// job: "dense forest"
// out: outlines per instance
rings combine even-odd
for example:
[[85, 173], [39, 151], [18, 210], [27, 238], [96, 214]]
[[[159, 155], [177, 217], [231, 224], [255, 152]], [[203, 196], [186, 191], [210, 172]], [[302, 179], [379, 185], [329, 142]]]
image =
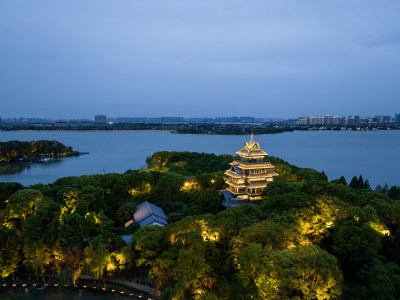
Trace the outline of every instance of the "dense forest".
[[26, 142], [20, 141], [14, 140], [16, 141], [0, 142], [0, 162], [10, 163], [11, 162], [15, 162], [21, 159], [24, 160], [28, 160], [33, 158], [54, 157], [59, 157], [68, 156], [79, 155], [79, 152], [73, 151], [72, 147], [68, 147], [57, 141], [53, 141], [43, 140]]
[[[84, 273], [92, 274], [99, 280], [107, 276], [122, 276], [132, 279], [144, 277], [162, 292], [162, 299], [398, 299], [400, 295], [400, 191], [398, 187], [381, 188], [374, 192], [362, 177], [356, 177], [348, 184], [343, 177], [328, 183], [326, 175], [311, 169], [298, 168], [278, 158], [268, 158], [280, 175], [263, 193], [264, 200], [256, 204], [224, 209], [220, 206], [221, 198], [217, 190], [224, 187], [223, 174], [233, 156], [183, 152], [158, 152], [147, 159], [148, 169], [130, 170], [123, 174], [111, 174], [61, 178], [52, 184], [24, 187], [16, 183], [0, 183], [0, 276], [4, 277], [33, 272], [39, 277], [47, 273], [55, 273], [74, 282]], [[163, 208], [170, 221], [169, 227], [147, 226], [140, 229], [135, 222], [127, 228], [120, 226], [132, 217], [137, 205], [145, 199]], [[120, 233], [133, 233], [132, 244], [126, 245], [120, 237]]]

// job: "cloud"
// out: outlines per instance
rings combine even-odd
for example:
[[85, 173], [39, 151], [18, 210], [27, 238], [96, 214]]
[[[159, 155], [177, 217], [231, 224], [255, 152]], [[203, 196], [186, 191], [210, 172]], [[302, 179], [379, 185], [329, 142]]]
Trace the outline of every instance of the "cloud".
[[[0, 75], [0, 99], [8, 106], [1, 111], [2, 117], [17, 112], [24, 116], [32, 111], [27, 108], [31, 102], [50, 104], [46, 113], [50, 116], [57, 114], [77, 114], [71, 103], [83, 103], [80, 114], [91, 116], [93, 107], [103, 108], [105, 114], [115, 115], [125, 112], [114, 103], [129, 103], [132, 108], [139, 107], [142, 114], [159, 115], [167, 111], [183, 115], [192, 115], [239, 114], [282, 117], [316, 111], [323, 114], [335, 107], [337, 112], [361, 113], [361, 107], [368, 107], [367, 113], [373, 114], [373, 108], [378, 102], [386, 107], [395, 109], [400, 88], [395, 79], [400, 77], [399, 22], [398, 14], [400, 3], [393, 1], [384, 4], [371, 1], [268, 1], [254, 0], [245, 2], [236, 0], [204, 1], [138, 1], [122, 0], [117, 3], [102, 0], [68, 1], [43, 0], [40, 5], [29, 1], [16, 0], [0, 2], [0, 64], [2, 68]], [[243, 106], [243, 101], [251, 101], [254, 105]], [[53, 104], [56, 98], [59, 105]]]

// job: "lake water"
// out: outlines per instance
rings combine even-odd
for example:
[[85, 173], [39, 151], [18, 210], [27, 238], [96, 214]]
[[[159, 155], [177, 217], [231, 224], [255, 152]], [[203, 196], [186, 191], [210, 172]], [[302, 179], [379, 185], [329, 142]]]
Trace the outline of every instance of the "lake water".
[[0, 292], [0, 299], [5, 300], [35, 300], [33, 299], [42, 300], [106, 300], [114, 300], [135, 299], [139, 299], [135, 297], [129, 297], [108, 293], [98, 292], [90, 290], [83, 289], [61, 288], [49, 288], [44, 290], [40, 290], [30, 289], [27, 292], [23, 289], [17, 288], [19, 289], [12, 289]]
[[[19, 182], [26, 186], [38, 183], [50, 183], [61, 177], [108, 173], [112, 172], [121, 173], [129, 169], [146, 168], [145, 158], [157, 151], [165, 150], [170, 151], [188, 151], [205, 152], [219, 154], [225, 153], [233, 155], [236, 151], [242, 148], [244, 144], [251, 137], [236, 135], [209, 135], [173, 134], [169, 132], [147, 131], [110, 131], [82, 132], [54, 131], [19, 131], [17, 132], [0, 132], [0, 141], [17, 140], [25, 141], [42, 139], [51, 140], [57, 140], [82, 152], [90, 152], [89, 155], [54, 160], [48, 163], [25, 164], [19, 164], [10, 169], [0, 168], [0, 181], [7, 182]], [[271, 155], [279, 157], [297, 166], [313, 168], [319, 171], [325, 171], [330, 180], [344, 175], [348, 181], [355, 175], [361, 175], [370, 181], [372, 188], [379, 184], [400, 185], [400, 131], [390, 130], [386, 131], [299, 131], [255, 136], [255, 140], [259, 141], [262, 149]]]

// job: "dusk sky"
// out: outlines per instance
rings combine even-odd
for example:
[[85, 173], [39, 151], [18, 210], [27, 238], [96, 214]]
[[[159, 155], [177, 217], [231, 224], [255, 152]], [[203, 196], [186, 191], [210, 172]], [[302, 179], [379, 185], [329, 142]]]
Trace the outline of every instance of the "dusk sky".
[[175, 116], [194, 117], [211, 116], [295, 117], [313, 115], [366, 115], [393, 114], [400, 111], [400, 0], [362, 1], [340, 0], [330, 1], [204, 0], [200, 1], [182, 0], [149, 1], [129, 0], [108, 1], [100, 0], [39, 0], [33, 1], [1, 0], [0, 8], [0, 117], [92, 118], [96, 114], [103, 113], [110, 117]]

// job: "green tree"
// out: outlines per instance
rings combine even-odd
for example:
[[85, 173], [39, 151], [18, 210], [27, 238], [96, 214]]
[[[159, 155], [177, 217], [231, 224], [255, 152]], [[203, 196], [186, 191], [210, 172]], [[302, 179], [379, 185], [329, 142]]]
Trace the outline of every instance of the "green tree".
[[120, 223], [124, 223], [128, 221], [129, 220], [133, 219], [133, 216], [136, 210], [137, 204], [134, 202], [130, 201], [125, 203], [119, 207], [116, 213], [116, 218]]
[[292, 193], [297, 191], [297, 186], [295, 185], [296, 184], [279, 181], [275, 181], [271, 183], [270, 183], [267, 188], [263, 190], [263, 194], [266, 199], [268, 199], [284, 194]]
[[351, 181], [349, 185], [351, 187], [355, 189], [357, 189], [359, 185], [358, 184], [358, 180], [356, 176], [354, 176]]
[[393, 187], [392, 185], [388, 191], [388, 195], [391, 199], [396, 200], [400, 200], [400, 187], [399, 187], [395, 185]]
[[249, 289], [254, 293], [259, 293], [255, 299], [324, 299], [337, 298], [341, 293], [341, 283], [343, 278], [338, 266], [336, 258], [325, 251], [314, 245], [300, 245], [289, 249], [285, 249], [271, 252], [271, 247], [267, 245], [263, 248], [259, 243], [251, 243], [240, 251], [238, 258], [238, 266], [240, 270], [239, 276], [244, 287], [250, 288], [253, 281], [256, 288]]
[[163, 249], [163, 242], [165, 235], [165, 229], [160, 226], [145, 226], [135, 232], [132, 238], [132, 247], [136, 254], [134, 255], [137, 257], [136, 262], [136, 266], [151, 266], [154, 262], [156, 258], [160, 255]]
[[371, 189], [368, 179], [367, 178], [364, 182], [364, 184], [363, 188], [366, 189]]
[[203, 213], [210, 213], [215, 214], [219, 212], [221, 207], [221, 201], [222, 201], [221, 197], [218, 192], [214, 189], [210, 188], [207, 188], [199, 194], [197, 201], [198, 204], [201, 208]]
[[170, 199], [178, 193], [182, 187], [184, 177], [182, 175], [174, 173], [166, 173], [162, 175], [161, 176], [156, 186], [157, 191], [164, 197], [167, 199]]
[[343, 185], [347, 185], [347, 184], [346, 180], [344, 176], [341, 176], [338, 181], [338, 183]]
[[88, 230], [87, 225], [84, 218], [78, 213], [74, 213], [73, 215], [65, 214], [62, 216], [60, 224], [59, 231], [60, 242], [62, 246], [67, 248], [70, 247], [82, 247], [84, 242], [84, 238], [88, 236]]
[[21, 258], [20, 256], [21, 242], [15, 230], [11, 229], [6, 231], [0, 230], [0, 276], [3, 278], [7, 277], [11, 274], [14, 274], [17, 269], [19, 262]]
[[101, 211], [98, 213], [93, 212], [91, 213], [87, 213], [84, 218], [85, 218], [86, 225], [85, 229], [88, 231], [88, 235], [91, 236], [95, 236], [99, 234], [103, 235], [105, 237], [111, 237], [115, 234], [113, 234], [114, 226], [114, 222]]
[[7, 205], [7, 202], [6, 202], [12, 194], [13, 194], [19, 190], [23, 189], [23, 187], [20, 183], [12, 182], [8, 183], [4, 182], [0, 182], [0, 209], [4, 209]]
[[387, 182], [382, 189], [382, 191], [381, 192], [387, 195], [388, 193], [389, 188]]
[[43, 198], [42, 193], [36, 190], [30, 189], [23, 189], [25, 190], [20, 190], [13, 194], [10, 198], [6, 208], [7, 212], [9, 218], [24, 219], [33, 214], [35, 210], [36, 206]]
[[206, 263], [205, 254], [205, 247], [200, 242], [196, 242], [190, 246], [192, 247], [182, 249], [180, 250], [176, 265], [173, 269], [177, 282], [175, 285], [175, 297], [180, 298], [187, 298], [187, 295], [197, 297], [205, 291], [212, 288], [214, 281], [210, 266]]
[[354, 221], [344, 221], [334, 233], [332, 247], [336, 256], [341, 260], [350, 260], [360, 262], [367, 260], [376, 255], [381, 246], [381, 241], [383, 236], [373, 229], [367, 224], [360, 224]]
[[392, 262], [382, 262], [379, 258], [375, 258], [369, 263], [364, 265], [356, 275], [356, 282], [355, 286], [348, 290], [345, 296], [350, 299], [360, 300], [363, 299], [391, 300], [399, 299], [400, 295], [400, 269], [398, 265]]
[[104, 211], [108, 211], [108, 206], [105, 199], [105, 191], [102, 187], [90, 185], [88, 185], [81, 188], [79, 192], [79, 202], [82, 207], [81, 213], [84, 214], [88, 212], [97, 211], [95, 212]]
[[237, 207], [232, 208], [228, 208], [217, 214], [216, 221], [221, 229], [219, 230], [220, 238], [219, 242], [227, 247], [231, 240], [231, 239], [239, 233], [240, 229], [251, 225], [260, 221], [262, 213], [259, 206], [247, 204], [245, 205], [241, 205]]
[[[251, 286], [254, 281], [256, 286], [260, 287], [268, 282], [268, 276], [269, 270], [268, 259], [271, 249], [270, 244], [263, 248], [261, 244], [255, 243], [251, 243], [245, 247], [238, 252], [238, 258], [237, 265], [240, 271], [239, 275], [240, 281], [242, 285], [245, 289]], [[262, 294], [261, 289], [255, 298], [264, 298], [267, 296]]]
[[363, 189], [364, 187], [364, 181], [362, 175], [360, 175], [358, 179], [357, 188], [359, 189]]
[[231, 244], [233, 256], [237, 261], [237, 256], [244, 247], [253, 243], [257, 243], [263, 247], [267, 245], [271, 246], [274, 249], [281, 249], [288, 246], [285, 235], [285, 226], [267, 219], [267, 220], [262, 221], [241, 229], [239, 235], [235, 237], [231, 240]]
[[96, 280], [102, 279], [103, 275], [106, 270], [107, 262], [109, 255], [109, 243], [100, 234], [90, 241], [88, 246], [84, 250], [86, 266], [88, 271], [93, 274]]
[[274, 252], [269, 257], [270, 272], [271, 278], [268, 278], [268, 284], [259, 286], [263, 294], [267, 298], [287, 299], [296, 295], [304, 299], [334, 299], [341, 295], [341, 285], [343, 278], [335, 257], [325, 251], [314, 245], [305, 245]]
[[41, 239], [34, 242], [30, 241], [28, 242], [24, 242], [23, 248], [24, 258], [23, 262], [25, 266], [31, 269], [35, 272], [37, 280], [39, 276], [44, 274], [51, 261], [51, 255], [50, 250], [46, 244], [45, 246], [43, 239]]
[[[84, 249], [81, 247], [70, 247], [66, 249], [64, 248], [63, 247], [62, 260], [62, 264], [61, 264], [63, 269], [62, 270], [60, 266], [58, 269], [59, 271], [68, 270], [67, 272], [70, 272], [70, 278], [72, 279], [72, 283], [75, 284], [79, 277], [82, 272], [85, 265], [85, 256]], [[61, 278], [61, 273], [60, 276]]]

